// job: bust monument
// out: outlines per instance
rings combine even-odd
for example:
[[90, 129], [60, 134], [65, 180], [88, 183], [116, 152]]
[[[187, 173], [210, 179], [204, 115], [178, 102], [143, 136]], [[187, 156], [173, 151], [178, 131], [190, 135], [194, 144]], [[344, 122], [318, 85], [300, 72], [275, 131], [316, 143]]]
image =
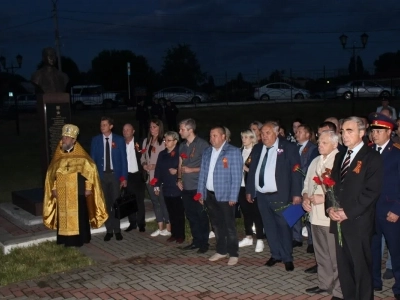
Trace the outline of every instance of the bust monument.
[[58, 70], [55, 66], [57, 58], [55, 50], [51, 47], [43, 48], [42, 54], [42, 58], [43, 66], [32, 75], [31, 81], [36, 84], [37, 89], [38, 89], [37, 93], [43, 94], [50, 93], [65, 93], [67, 84], [69, 80], [68, 76], [64, 73]]

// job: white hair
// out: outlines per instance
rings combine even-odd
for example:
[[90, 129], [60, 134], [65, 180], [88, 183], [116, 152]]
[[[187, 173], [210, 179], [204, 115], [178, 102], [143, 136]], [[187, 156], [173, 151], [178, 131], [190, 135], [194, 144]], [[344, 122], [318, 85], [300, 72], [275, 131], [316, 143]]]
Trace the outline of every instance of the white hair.
[[337, 145], [339, 141], [339, 137], [334, 131], [328, 130], [324, 130], [326, 131], [322, 131], [319, 137], [320, 138], [325, 135], [328, 135], [330, 140], [332, 144], [336, 144]]

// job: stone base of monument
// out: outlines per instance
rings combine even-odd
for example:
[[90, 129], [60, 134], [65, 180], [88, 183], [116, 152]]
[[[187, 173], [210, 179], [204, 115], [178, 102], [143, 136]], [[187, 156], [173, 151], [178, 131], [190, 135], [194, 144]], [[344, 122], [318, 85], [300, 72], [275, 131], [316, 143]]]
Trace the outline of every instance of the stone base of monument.
[[12, 203], [17, 206], [35, 216], [41, 216], [43, 209], [43, 201], [44, 193], [43, 188], [37, 188], [33, 189], [17, 191], [12, 191]]

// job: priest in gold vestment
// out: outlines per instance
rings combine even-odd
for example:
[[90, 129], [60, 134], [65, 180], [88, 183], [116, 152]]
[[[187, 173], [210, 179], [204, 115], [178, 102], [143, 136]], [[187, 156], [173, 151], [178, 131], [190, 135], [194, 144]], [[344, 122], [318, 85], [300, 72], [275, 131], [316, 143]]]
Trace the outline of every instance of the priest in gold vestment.
[[101, 227], [108, 217], [105, 205], [104, 197], [100, 182], [99, 175], [95, 164], [91, 158], [83, 148], [76, 140], [79, 130], [77, 126], [70, 124], [65, 124], [62, 130], [62, 138], [58, 147], [55, 152], [47, 171], [44, 190], [43, 217], [44, 225], [49, 228], [57, 230], [57, 244], [79, 247], [85, 243], [89, 243], [91, 238], [90, 227], [95, 228]]

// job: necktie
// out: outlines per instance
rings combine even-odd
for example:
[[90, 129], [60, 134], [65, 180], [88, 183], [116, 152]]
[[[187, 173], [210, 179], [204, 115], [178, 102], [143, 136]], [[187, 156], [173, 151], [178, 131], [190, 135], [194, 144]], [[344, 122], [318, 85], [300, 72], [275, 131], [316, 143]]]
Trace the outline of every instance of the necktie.
[[297, 147], [300, 155], [301, 155], [301, 151], [302, 145], [301, 144], [297, 144]]
[[259, 174], [259, 185], [261, 189], [264, 185], [264, 174], [269, 151], [272, 147], [268, 148], [266, 148], [266, 152], [264, 158], [263, 158]]
[[378, 147], [377, 150], [381, 155], [381, 153], [382, 147]]
[[349, 167], [350, 163], [351, 154], [353, 153], [353, 150], [348, 150], [347, 155], [343, 164], [341, 168], [341, 181], [343, 184], [344, 179]]
[[110, 151], [109, 138], [105, 138], [106, 140], [105, 158], [105, 170], [106, 172], [110, 172], [111, 170], [111, 164], [110, 157], [111, 155]]

